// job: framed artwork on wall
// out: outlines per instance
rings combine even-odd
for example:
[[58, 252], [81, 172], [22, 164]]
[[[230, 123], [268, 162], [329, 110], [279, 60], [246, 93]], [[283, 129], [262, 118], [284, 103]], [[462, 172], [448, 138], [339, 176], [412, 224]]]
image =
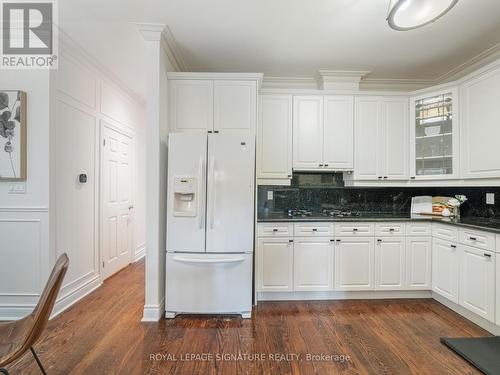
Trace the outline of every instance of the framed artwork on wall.
[[0, 90], [0, 180], [26, 180], [27, 160], [27, 112], [26, 93], [22, 91], [10, 90]]

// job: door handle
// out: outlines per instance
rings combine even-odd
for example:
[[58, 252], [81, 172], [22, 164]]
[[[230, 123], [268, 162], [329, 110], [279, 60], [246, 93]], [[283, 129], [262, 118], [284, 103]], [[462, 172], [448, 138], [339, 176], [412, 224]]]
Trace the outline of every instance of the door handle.
[[198, 182], [198, 217], [199, 229], [203, 229], [204, 213], [204, 202], [201, 198], [203, 193], [204, 188], [205, 172], [205, 160], [203, 156], [201, 156], [199, 161]]
[[210, 171], [209, 169], [210, 183], [211, 196], [210, 198], [211, 202], [210, 219], [210, 229], [214, 229], [215, 213], [215, 209], [216, 191], [215, 170], [215, 159], [213, 156], [210, 161]]
[[177, 257], [172, 258], [176, 261], [184, 263], [236, 263], [244, 261], [244, 257], [232, 258], [197, 258]]

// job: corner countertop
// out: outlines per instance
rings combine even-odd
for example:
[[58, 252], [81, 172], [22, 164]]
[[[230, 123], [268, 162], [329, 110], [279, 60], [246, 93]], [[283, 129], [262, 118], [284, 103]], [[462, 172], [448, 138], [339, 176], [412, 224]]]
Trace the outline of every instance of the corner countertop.
[[408, 215], [384, 213], [378, 214], [369, 214], [365, 216], [347, 217], [332, 217], [322, 216], [321, 214], [303, 217], [296, 217], [290, 218], [284, 213], [270, 213], [266, 215], [263, 214], [258, 216], [257, 223], [287, 222], [392, 222], [420, 222], [425, 221], [446, 224], [461, 227], [476, 229], [500, 234], [500, 220], [496, 219], [492, 219], [475, 217], [466, 217], [459, 219], [454, 219], [443, 217], [420, 215]]

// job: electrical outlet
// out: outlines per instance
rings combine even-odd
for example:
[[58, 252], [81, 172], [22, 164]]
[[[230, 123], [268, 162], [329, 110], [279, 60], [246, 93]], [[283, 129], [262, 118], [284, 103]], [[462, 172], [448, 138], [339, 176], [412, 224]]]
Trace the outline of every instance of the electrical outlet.
[[486, 193], [486, 204], [489, 204], [494, 205], [495, 203], [495, 194], [493, 193]]
[[271, 190], [267, 192], [267, 199], [269, 200], [273, 200], [273, 197], [274, 195], [272, 190]]

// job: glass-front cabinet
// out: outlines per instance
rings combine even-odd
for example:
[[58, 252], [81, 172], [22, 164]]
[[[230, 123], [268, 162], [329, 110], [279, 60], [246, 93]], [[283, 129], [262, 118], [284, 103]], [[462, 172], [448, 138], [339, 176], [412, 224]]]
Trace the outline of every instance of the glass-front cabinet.
[[411, 179], [433, 179], [456, 178], [458, 174], [458, 117], [457, 88], [434, 92], [413, 98], [413, 115], [411, 152], [412, 158]]

